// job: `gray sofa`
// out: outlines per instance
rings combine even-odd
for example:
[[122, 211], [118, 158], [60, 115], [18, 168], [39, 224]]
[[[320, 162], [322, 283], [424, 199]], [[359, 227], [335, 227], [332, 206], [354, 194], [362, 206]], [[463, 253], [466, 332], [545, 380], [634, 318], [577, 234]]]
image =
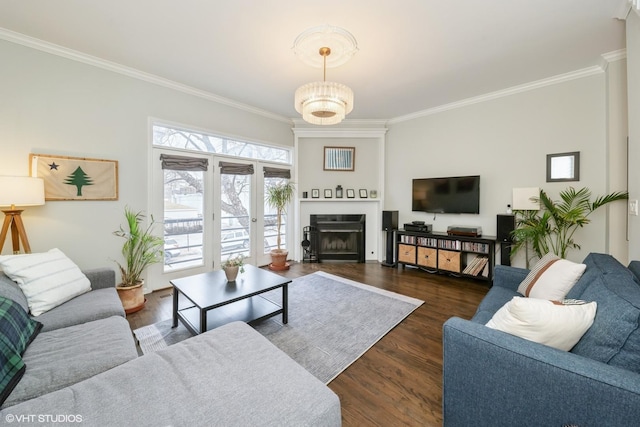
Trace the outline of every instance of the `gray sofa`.
[[[341, 424], [340, 400], [331, 390], [249, 326], [241, 322], [235, 322], [184, 341], [158, 352], [138, 357], [135, 343], [115, 288], [115, 273], [108, 269], [85, 271], [91, 282], [92, 290], [34, 318], [44, 324], [42, 331], [29, 346], [23, 356], [27, 368], [25, 374], [3, 405], [0, 414], [2, 420], [21, 420], [20, 425], [52, 425], [119, 426], [123, 425], [152, 426], [164, 425], [181, 426], [217, 425], [336, 426]], [[16, 284], [0, 272], [0, 295], [17, 301], [27, 310], [26, 300]]]
[[496, 265], [493, 286], [481, 303], [471, 321], [455, 318], [448, 319], [443, 328], [443, 416], [445, 426], [489, 425], [494, 426], [564, 426], [627, 426], [640, 424], [640, 279], [640, 262], [634, 261], [626, 268], [609, 255], [592, 253], [583, 261], [588, 268], [566, 297], [598, 302], [595, 322], [569, 353], [485, 327], [496, 311], [515, 296], [518, 285], [527, 275], [528, 270]]

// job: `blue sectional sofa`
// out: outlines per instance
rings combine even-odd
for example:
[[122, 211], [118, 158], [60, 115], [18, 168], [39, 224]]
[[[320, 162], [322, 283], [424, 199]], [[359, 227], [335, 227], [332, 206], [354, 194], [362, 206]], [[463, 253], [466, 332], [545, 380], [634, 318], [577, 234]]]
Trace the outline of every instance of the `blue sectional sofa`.
[[445, 426], [623, 426], [640, 425], [640, 262], [636, 261], [625, 267], [609, 255], [592, 253], [585, 258], [586, 271], [566, 297], [598, 302], [594, 324], [568, 353], [484, 326], [499, 308], [516, 296], [519, 283], [526, 277], [528, 270], [496, 265], [493, 285], [470, 321], [453, 317], [443, 326], [443, 417]]

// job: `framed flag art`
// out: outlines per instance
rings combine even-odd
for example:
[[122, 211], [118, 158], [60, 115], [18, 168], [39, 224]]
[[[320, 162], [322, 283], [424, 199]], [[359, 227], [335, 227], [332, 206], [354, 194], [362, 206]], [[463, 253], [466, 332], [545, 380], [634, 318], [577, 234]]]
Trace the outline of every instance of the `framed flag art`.
[[108, 160], [41, 154], [30, 154], [30, 176], [44, 179], [45, 195], [45, 200], [49, 201], [62, 200], [118, 200], [118, 161]]

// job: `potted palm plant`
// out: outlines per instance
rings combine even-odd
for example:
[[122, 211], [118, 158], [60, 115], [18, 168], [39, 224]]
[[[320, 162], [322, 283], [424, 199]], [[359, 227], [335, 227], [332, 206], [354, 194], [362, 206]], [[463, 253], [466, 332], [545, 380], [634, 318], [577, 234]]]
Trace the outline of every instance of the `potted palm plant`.
[[[542, 258], [546, 253], [553, 253], [562, 258], [566, 258], [569, 249], [580, 249], [580, 245], [574, 241], [574, 234], [577, 229], [583, 227], [590, 222], [589, 215], [598, 208], [614, 201], [628, 199], [628, 192], [616, 192], [596, 198], [594, 202], [590, 202], [591, 192], [587, 187], [579, 190], [570, 187], [560, 193], [561, 200], [557, 201], [552, 200], [544, 191], [540, 189], [540, 197], [533, 200], [541, 204], [541, 211], [516, 211], [516, 228], [512, 233], [514, 242], [511, 253], [513, 255], [521, 249], [531, 247], [538, 258]], [[525, 261], [529, 266], [529, 258]]]
[[277, 233], [277, 248], [270, 251], [272, 263], [268, 266], [272, 270], [280, 271], [289, 269], [289, 266], [286, 262], [288, 254], [288, 250], [281, 248], [281, 237], [282, 215], [286, 213], [286, 209], [293, 198], [294, 194], [294, 184], [288, 181], [285, 181], [269, 187], [266, 196], [266, 203], [272, 208], [276, 209]]
[[124, 263], [117, 262], [121, 275], [121, 282], [116, 287], [126, 313], [131, 313], [141, 310], [145, 303], [142, 274], [147, 267], [163, 260], [163, 250], [164, 242], [162, 238], [151, 234], [154, 224], [153, 217], [145, 229], [141, 224], [145, 217], [141, 212], [134, 212], [125, 206], [126, 228], [121, 227], [112, 234], [125, 239], [122, 248], [122, 254], [124, 258]]

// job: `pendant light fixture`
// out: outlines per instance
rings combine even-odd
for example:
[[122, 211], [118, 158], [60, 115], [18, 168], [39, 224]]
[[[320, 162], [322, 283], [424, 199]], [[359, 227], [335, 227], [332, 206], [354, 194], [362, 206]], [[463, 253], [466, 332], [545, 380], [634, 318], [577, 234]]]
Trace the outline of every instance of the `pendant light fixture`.
[[[328, 58], [332, 54], [331, 43], [338, 47], [338, 55], [332, 63], [336, 66], [345, 63], [357, 50], [355, 38], [347, 31], [338, 27], [324, 26], [310, 29], [300, 35], [294, 43], [294, 51], [305, 63], [314, 64], [318, 62], [318, 57], [314, 60], [309, 53], [309, 49], [316, 49], [320, 57], [323, 69], [323, 81], [314, 82], [303, 85], [296, 90], [294, 99], [296, 111], [301, 114], [303, 119], [308, 123], [320, 125], [331, 125], [339, 123], [352, 111], [354, 104], [354, 95], [352, 90], [344, 84], [326, 81], [326, 71]], [[319, 49], [317, 43], [321, 43]]]

